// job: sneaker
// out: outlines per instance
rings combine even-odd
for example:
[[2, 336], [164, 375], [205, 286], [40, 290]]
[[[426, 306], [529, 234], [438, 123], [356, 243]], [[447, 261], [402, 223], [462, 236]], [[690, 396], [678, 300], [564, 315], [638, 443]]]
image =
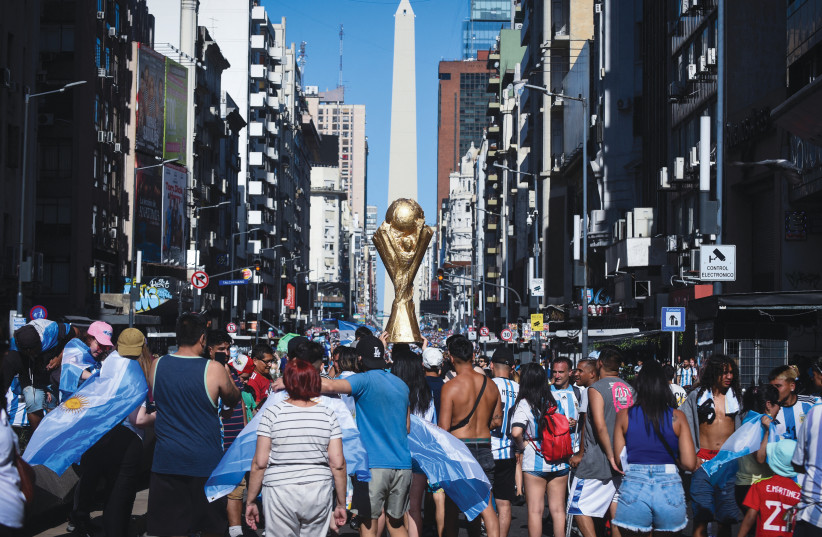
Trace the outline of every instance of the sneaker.
[[68, 533], [72, 533], [74, 532], [76, 528], [75, 524], [72, 521], [68, 521], [67, 524], [65, 531]]

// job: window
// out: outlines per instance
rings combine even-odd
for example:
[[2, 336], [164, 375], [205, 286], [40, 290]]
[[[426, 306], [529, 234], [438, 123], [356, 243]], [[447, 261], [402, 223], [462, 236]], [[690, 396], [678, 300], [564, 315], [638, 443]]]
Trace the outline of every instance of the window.
[[69, 284], [70, 270], [70, 265], [67, 259], [57, 259], [44, 262], [43, 287], [43, 294], [63, 295], [68, 294], [70, 288]]
[[36, 209], [36, 222], [46, 224], [71, 224], [71, 212], [70, 199], [66, 198], [39, 198]]
[[100, 175], [100, 161], [99, 152], [95, 150], [93, 158], [94, 159], [93, 164], [93, 185], [95, 188], [99, 187]]

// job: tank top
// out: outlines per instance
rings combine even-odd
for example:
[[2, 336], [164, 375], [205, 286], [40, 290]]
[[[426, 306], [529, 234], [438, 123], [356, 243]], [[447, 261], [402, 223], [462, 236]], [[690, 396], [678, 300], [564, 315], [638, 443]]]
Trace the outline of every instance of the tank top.
[[[589, 398], [591, 389], [595, 390], [602, 396], [604, 404], [604, 418], [609, 434], [612, 443], [616, 416], [619, 410], [632, 407], [634, 398], [634, 390], [627, 382], [618, 377], [605, 377], [593, 384], [588, 390]], [[612, 472], [610, 464], [595, 434], [595, 428], [590, 410], [586, 413], [585, 442], [585, 452], [583, 458], [578, 467], [575, 476], [584, 479], [590, 479], [607, 480], [612, 478]]]
[[[635, 405], [628, 412], [628, 426], [625, 438], [628, 462], [632, 464], [660, 465], [665, 464], [675, 464], [675, 460], [671, 456], [660, 438], [656, 433], [652, 423], [647, 421], [643, 409]], [[664, 438], [675, 455], [678, 453], [678, 438], [673, 430], [672, 423], [673, 409], [668, 408], [659, 424], [659, 431]]]
[[217, 405], [211, 398], [207, 390], [206, 374], [209, 360], [205, 358], [166, 355], [157, 360], [154, 373], [153, 391], [157, 412], [155, 425], [156, 443], [152, 471], [158, 473], [198, 477], [208, 477], [219, 462], [222, 456], [221, 427]]

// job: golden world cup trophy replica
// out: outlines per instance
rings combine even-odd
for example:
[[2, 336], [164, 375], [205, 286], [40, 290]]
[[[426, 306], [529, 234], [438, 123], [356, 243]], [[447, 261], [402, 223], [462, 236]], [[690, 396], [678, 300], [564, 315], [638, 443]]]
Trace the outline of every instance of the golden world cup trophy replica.
[[373, 236], [372, 240], [385, 266], [395, 290], [395, 296], [386, 330], [389, 343], [420, 343], [422, 339], [417, 320], [414, 302], [414, 280], [434, 232], [433, 228], [425, 225], [424, 213], [420, 205], [414, 200], [402, 198], [394, 201], [387, 210], [385, 220]]

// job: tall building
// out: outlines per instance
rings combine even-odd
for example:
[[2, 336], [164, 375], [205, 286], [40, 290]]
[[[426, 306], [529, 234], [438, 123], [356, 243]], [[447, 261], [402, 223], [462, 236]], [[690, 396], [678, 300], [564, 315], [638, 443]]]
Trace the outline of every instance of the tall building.
[[478, 52], [488, 50], [493, 46], [501, 28], [509, 28], [512, 16], [512, 8], [515, 3], [510, 0], [471, 0], [471, 4], [469, 18], [464, 21], [462, 30], [463, 38], [462, 53], [463, 59], [478, 59]]
[[338, 153], [339, 140], [334, 135], [326, 135], [321, 139], [319, 159], [312, 162], [311, 175], [310, 232], [310, 244], [309, 267], [311, 280], [322, 282], [339, 282], [342, 276], [341, 271], [342, 264], [341, 245], [345, 242], [342, 221], [343, 212], [341, 206], [344, 202], [344, 191], [341, 187]]
[[378, 256], [377, 251], [372, 239], [378, 228], [378, 207], [369, 204], [366, 208], [366, 214], [365, 233], [367, 246], [366, 250], [365, 267], [367, 288], [365, 292], [363, 312], [364, 318], [372, 322], [378, 308], [377, 285], [376, 287], [377, 277], [376, 269]]
[[348, 193], [348, 203], [361, 226], [365, 220], [367, 188], [367, 169], [368, 147], [366, 132], [366, 112], [365, 105], [345, 104], [344, 99], [344, 87], [339, 87], [334, 90], [319, 92], [316, 86], [306, 86], [305, 91], [309, 113], [315, 119], [317, 130], [323, 135], [334, 135], [339, 141], [339, 170], [341, 187]]
[[437, 136], [437, 207], [449, 194], [451, 173], [460, 171], [460, 161], [472, 144], [476, 147], [480, 146], [484, 131], [490, 122], [487, 113], [488, 104], [494, 97], [493, 92], [489, 92], [489, 83], [493, 70], [488, 68], [488, 52], [489, 48], [478, 51], [478, 61], [441, 61], [439, 64]]

